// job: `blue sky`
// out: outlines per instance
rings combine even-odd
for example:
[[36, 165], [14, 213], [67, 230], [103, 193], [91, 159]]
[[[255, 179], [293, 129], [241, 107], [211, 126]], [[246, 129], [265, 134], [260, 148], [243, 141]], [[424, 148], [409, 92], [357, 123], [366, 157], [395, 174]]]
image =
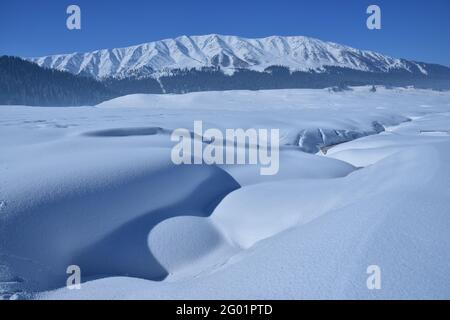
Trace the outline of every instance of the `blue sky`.
[[[261, 37], [273, 35], [303, 35], [336, 42], [364, 49], [372, 50], [398, 57], [450, 65], [450, 0], [317, 0], [313, 1], [297, 0], [229, 0], [225, 1], [203, 0], [166, 0], [162, 1], [146, 0], [38, 0], [0, 0], [0, 54], [24, 56], [37, 56], [60, 53], [81, 52], [105, 48], [121, 47], [183, 35], [194, 35], [215, 33], [236, 35], [248, 37]], [[66, 7], [71, 4], [80, 5], [82, 12], [82, 31], [69, 31], [66, 27]], [[371, 4], [378, 4], [382, 10], [382, 30], [371, 31], [366, 28], [366, 8]]]

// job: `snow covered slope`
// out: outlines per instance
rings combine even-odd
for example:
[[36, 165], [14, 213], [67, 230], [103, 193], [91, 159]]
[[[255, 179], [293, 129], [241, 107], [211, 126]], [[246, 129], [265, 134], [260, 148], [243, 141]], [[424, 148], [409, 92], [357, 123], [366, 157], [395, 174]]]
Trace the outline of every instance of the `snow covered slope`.
[[[362, 299], [449, 298], [450, 231], [450, 93], [410, 89], [370, 91], [370, 86], [349, 91], [305, 90], [239, 91], [196, 93], [181, 95], [132, 95], [106, 102], [96, 107], [60, 108], [1, 106], [0, 112], [0, 298], [87, 299], [103, 298], [174, 299], [255, 299], [262, 298], [285, 299], [299, 298]], [[280, 128], [281, 143], [279, 175], [264, 177], [255, 166], [172, 165], [170, 131], [176, 128], [192, 128], [193, 120], [202, 120], [205, 128]], [[80, 265], [82, 273], [82, 290], [68, 290], [66, 269], [70, 264]], [[366, 284], [370, 264], [381, 268], [382, 290], [369, 290]], [[311, 133], [321, 132], [321, 139]]]
[[427, 74], [427, 65], [394, 58], [370, 51], [364, 51], [338, 44], [301, 36], [274, 36], [257, 39], [250, 39], [234, 36], [228, 36], [214, 34], [199, 36], [183, 36], [173, 39], [167, 39], [124, 48], [108, 49], [85, 53], [64, 54], [28, 59], [42, 66], [70, 72], [76, 74], [90, 75], [96, 78], [157, 75], [175, 69], [187, 69], [211, 66], [219, 66], [226, 72], [231, 72], [235, 69], [242, 68], [261, 71], [270, 66], [283, 66], [302, 71], [319, 70], [326, 66], [336, 66], [371, 72], [375, 71], [384, 72], [394, 69], [399, 69], [422, 74]]

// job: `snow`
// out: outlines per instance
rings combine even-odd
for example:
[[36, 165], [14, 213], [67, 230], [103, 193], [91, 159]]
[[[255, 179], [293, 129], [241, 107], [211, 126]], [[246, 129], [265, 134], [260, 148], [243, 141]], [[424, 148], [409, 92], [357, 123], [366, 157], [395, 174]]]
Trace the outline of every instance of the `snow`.
[[[0, 296], [4, 298], [70, 299], [223, 299], [448, 299], [450, 295], [450, 236], [450, 135], [450, 93], [410, 89], [378, 90], [373, 93], [368, 86], [344, 92], [330, 92], [326, 90], [292, 90], [209, 92], [180, 95], [135, 95], [118, 98], [95, 107], [59, 108], [0, 106]], [[260, 176], [258, 166], [173, 165], [170, 159], [170, 132], [178, 127], [192, 129], [194, 120], [202, 120], [205, 128], [279, 128], [281, 137], [280, 170], [276, 176]], [[81, 266], [82, 290], [65, 289], [67, 267], [73, 264]], [[382, 290], [367, 290], [367, 266], [380, 266], [382, 278]], [[305, 132], [320, 133], [320, 138], [306, 139]]]
[[105, 49], [87, 53], [62, 54], [28, 59], [42, 66], [70, 72], [76, 74], [88, 74], [96, 78], [119, 77], [133, 75], [150, 76], [149, 69], [158, 74], [166, 74], [174, 69], [197, 68], [216, 65], [219, 61], [222, 70], [228, 74], [239, 68], [245, 68], [258, 71], [262, 71], [271, 66], [284, 66], [293, 71], [323, 70], [323, 66], [339, 66], [364, 71], [378, 71], [385, 72], [395, 68], [410, 71], [410, 66], [416, 66], [421, 73], [427, 74], [425, 67], [417, 63], [394, 58], [369, 51], [358, 50], [347, 46], [302, 36], [273, 36], [265, 38], [253, 39], [234, 36], [212, 34], [199, 36], [183, 36], [173, 39], [167, 39], [124, 48]]

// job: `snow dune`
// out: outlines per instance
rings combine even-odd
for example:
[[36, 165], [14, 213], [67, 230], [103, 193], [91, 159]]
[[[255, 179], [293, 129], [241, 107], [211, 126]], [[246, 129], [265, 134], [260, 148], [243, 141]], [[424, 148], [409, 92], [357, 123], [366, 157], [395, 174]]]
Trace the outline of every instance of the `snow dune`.
[[[449, 271], [450, 137], [444, 134], [422, 134], [426, 132], [444, 132], [450, 128], [450, 94], [414, 89], [378, 90], [375, 94], [363, 87], [350, 92], [332, 93], [322, 90], [282, 90], [255, 92], [214, 92], [183, 95], [123, 97], [94, 108], [58, 108], [0, 107], [0, 296], [7, 298], [74, 299], [239, 299], [280, 298], [365, 299], [450, 298]], [[170, 160], [171, 142], [168, 134], [175, 128], [192, 129], [193, 120], [202, 120], [206, 128], [279, 128], [281, 133], [280, 172], [275, 176], [260, 176], [258, 166], [174, 166]], [[82, 290], [65, 289], [66, 267], [73, 264], [82, 267]], [[368, 291], [366, 284], [368, 265], [378, 265], [382, 272], [382, 290]], [[305, 144], [299, 145], [299, 134], [321, 132], [321, 139], [303, 139]], [[327, 147], [326, 156], [320, 149]]]
[[[52, 144], [33, 154], [33, 162], [29, 160], [21, 150], [16, 153], [16, 163], [1, 180], [9, 188], [1, 194], [9, 200], [7, 209], [2, 214], [0, 238], [3, 260], [9, 268], [23, 270], [20, 277], [25, 278], [27, 289], [40, 290], [64, 286], [66, 277], [65, 270], [71, 264], [79, 265], [86, 277], [93, 278], [126, 274], [132, 276], [155, 280], [164, 279], [168, 271], [156, 260], [147, 244], [147, 237], [150, 230], [161, 221], [178, 215], [207, 216], [224, 196], [239, 186], [232, 177], [217, 167], [176, 166], [170, 163], [169, 149], [155, 148], [136, 148], [126, 149], [92, 146], [86, 140]], [[38, 273], [33, 266], [38, 266]]]
[[[447, 209], [450, 204], [448, 169], [442, 171], [440, 166], [449, 161], [448, 153], [441, 150], [450, 147], [448, 142], [443, 145], [433, 145], [397, 154], [372, 167], [358, 171], [346, 178], [334, 181], [327, 190], [321, 182], [290, 181], [254, 186], [261, 191], [244, 189], [233, 192], [214, 213], [211, 218], [224, 232], [229, 240], [247, 249], [227, 260], [227, 265], [219, 264], [215, 271], [179, 281], [171, 281], [158, 283], [120, 277], [87, 282], [81, 291], [73, 292], [62, 289], [41, 295], [41, 298], [88, 298], [205, 299], [245, 299], [249, 297], [260, 299], [294, 298], [313, 299], [389, 299], [426, 298], [445, 299], [450, 295], [448, 268], [450, 257], [447, 249], [450, 244], [448, 235], [449, 222]], [[383, 269], [383, 288], [379, 291], [369, 291], [366, 286], [366, 268], [374, 263]], [[265, 200], [267, 192], [275, 189], [284, 192]], [[310, 197], [297, 198], [305, 189]], [[247, 204], [243, 207], [238, 195], [244, 197]], [[418, 160], [406, 165], [405, 161], [412, 158]], [[418, 178], [422, 183], [417, 185]]]

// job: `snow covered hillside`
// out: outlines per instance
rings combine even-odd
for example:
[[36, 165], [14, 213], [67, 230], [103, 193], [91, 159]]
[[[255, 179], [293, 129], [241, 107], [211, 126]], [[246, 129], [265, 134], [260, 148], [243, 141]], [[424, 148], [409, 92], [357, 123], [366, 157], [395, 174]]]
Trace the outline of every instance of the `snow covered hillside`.
[[[379, 89], [372, 93], [369, 87], [359, 87], [349, 91], [309, 90], [233, 91], [193, 93], [182, 95], [129, 95], [105, 102], [95, 107], [60, 108], [0, 106], [0, 297], [7, 299], [317, 299], [450, 299], [450, 92], [409, 89]], [[191, 129], [195, 120], [202, 120], [205, 128], [280, 128], [281, 145], [279, 174], [261, 177], [258, 165], [174, 165], [169, 157], [173, 144], [169, 134], [176, 128]], [[81, 267], [82, 284], [80, 291], [65, 288], [69, 264]], [[369, 290], [367, 286], [367, 268], [374, 265], [381, 269], [381, 290]]]
[[284, 66], [294, 71], [320, 70], [325, 66], [335, 66], [363, 71], [376, 72], [385, 72], [395, 69], [427, 75], [427, 64], [413, 62], [394, 58], [374, 52], [360, 50], [334, 43], [301, 36], [291, 36], [287, 37], [275, 36], [258, 39], [250, 39], [241, 37], [212, 34], [200, 36], [182, 36], [175, 39], [167, 39], [124, 48], [108, 49], [85, 53], [61, 54], [50, 56], [28, 59], [41, 66], [70, 72], [76, 74], [88, 75], [98, 78], [157, 75], [175, 69], [199, 69], [203, 67], [220, 66], [225, 72], [232, 72], [236, 69], [246, 69], [262, 71], [271, 66]]

